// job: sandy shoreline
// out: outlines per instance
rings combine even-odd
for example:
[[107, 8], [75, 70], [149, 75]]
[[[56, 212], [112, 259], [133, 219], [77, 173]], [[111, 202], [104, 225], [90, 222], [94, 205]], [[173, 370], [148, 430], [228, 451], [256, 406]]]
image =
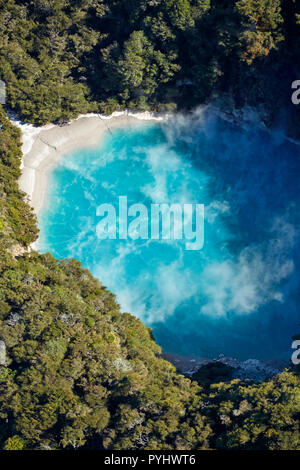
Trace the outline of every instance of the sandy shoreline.
[[[20, 188], [28, 195], [31, 204], [37, 215], [44, 204], [47, 191], [47, 174], [57, 163], [62, 156], [78, 149], [98, 146], [104, 134], [117, 128], [134, 126], [147, 121], [162, 121], [171, 116], [147, 112], [139, 113], [125, 111], [114, 113], [110, 116], [95, 114], [82, 115], [62, 126], [52, 124], [42, 127], [36, 127], [32, 125], [24, 124], [14, 119], [11, 121], [21, 129], [23, 145], [22, 150], [23, 155], [22, 164], [22, 175], [19, 181]], [[249, 122], [257, 124], [257, 120], [250, 111], [247, 119], [241, 114], [237, 116], [233, 113], [224, 113], [214, 106], [210, 107], [213, 114], [240, 127], [249, 126]], [[261, 124], [261, 128], [267, 129]]]
[[16, 121], [13, 122], [22, 130], [22, 140], [23, 144], [22, 151], [23, 155], [22, 162], [22, 174], [19, 181], [20, 188], [28, 195], [29, 201], [37, 215], [44, 204], [47, 192], [47, 178], [49, 171], [55, 166], [62, 156], [81, 148], [91, 148], [99, 145], [104, 134], [118, 128], [138, 126], [142, 122], [161, 121], [166, 118], [150, 113], [130, 113], [125, 111], [113, 113], [111, 116], [95, 115], [97, 114], [82, 115], [77, 118], [62, 126], [52, 124], [42, 127], [36, 127]]
[[[23, 155], [22, 164], [22, 175], [19, 181], [20, 188], [27, 194], [34, 211], [38, 214], [44, 203], [47, 190], [47, 174], [55, 165], [62, 156], [80, 148], [94, 147], [100, 144], [101, 139], [106, 132], [117, 128], [137, 126], [141, 121], [162, 121], [172, 116], [168, 114], [162, 115], [152, 112], [136, 112], [123, 111], [114, 113], [110, 116], [97, 114], [81, 115], [77, 118], [62, 126], [52, 124], [42, 127], [35, 127], [29, 124], [24, 124], [13, 117], [12, 122], [21, 129], [23, 144], [22, 151]], [[247, 106], [241, 110], [232, 109], [227, 112], [221, 111], [217, 105], [206, 105], [202, 108], [209, 108], [214, 115], [239, 127], [247, 128], [254, 125], [258, 126], [265, 131], [270, 132], [259, 117], [255, 109]], [[300, 143], [284, 135], [287, 141], [299, 145]]]

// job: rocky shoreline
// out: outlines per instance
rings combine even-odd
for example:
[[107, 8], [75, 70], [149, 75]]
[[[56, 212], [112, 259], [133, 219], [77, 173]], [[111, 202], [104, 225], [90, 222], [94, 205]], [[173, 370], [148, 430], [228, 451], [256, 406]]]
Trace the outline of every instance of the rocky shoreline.
[[233, 370], [232, 375], [232, 379], [250, 380], [258, 383], [269, 379], [279, 374], [289, 367], [290, 364], [288, 360], [277, 359], [269, 360], [247, 359], [249, 360], [241, 361], [221, 354], [218, 358], [213, 359], [192, 357], [185, 357], [174, 354], [164, 353], [163, 357], [174, 365], [180, 373], [191, 376], [197, 372], [205, 365], [219, 363], [231, 367]]

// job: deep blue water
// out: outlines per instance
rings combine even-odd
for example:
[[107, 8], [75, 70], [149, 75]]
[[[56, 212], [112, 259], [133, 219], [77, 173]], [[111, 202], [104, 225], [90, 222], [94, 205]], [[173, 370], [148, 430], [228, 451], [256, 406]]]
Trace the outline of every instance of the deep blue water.
[[[131, 312], [153, 328], [155, 337], [165, 351], [185, 355], [212, 356], [222, 353], [240, 358], [289, 358], [291, 354], [291, 336], [297, 332], [300, 321], [299, 306], [299, 251], [300, 147], [285, 140], [280, 132], [268, 133], [254, 126], [244, 130], [211, 116], [209, 112], [200, 112], [190, 118], [179, 116], [166, 124], [146, 123], [137, 127], [118, 130], [106, 135], [97, 149], [81, 150], [64, 157], [51, 173], [47, 203], [39, 217], [41, 231], [40, 252], [50, 251], [57, 258], [70, 257], [78, 259], [116, 295], [123, 311]], [[142, 203], [150, 207], [151, 203], [197, 203], [205, 205], [205, 242], [202, 251], [187, 251], [182, 240], [98, 240], [95, 229], [99, 221], [95, 211], [100, 204], [109, 203], [118, 207], [118, 196], [127, 196], [129, 204]]]

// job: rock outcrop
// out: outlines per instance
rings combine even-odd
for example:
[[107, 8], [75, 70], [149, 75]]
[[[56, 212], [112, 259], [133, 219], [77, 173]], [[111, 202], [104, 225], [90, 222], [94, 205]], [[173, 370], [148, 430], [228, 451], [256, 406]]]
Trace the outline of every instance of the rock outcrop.
[[208, 364], [221, 363], [230, 367], [233, 368], [232, 379], [238, 378], [242, 380], [251, 380], [258, 383], [264, 381], [277, 375], [285, 369], [289, 367], [289, 361], [285, 360], [265, 360], [249, 359], [245, 361], [240, 361], [231, 357], [227, 357], [221, 354], [218, 358], [213, 359], [203, 358], [189, 358], [176, 355], [164, 354], [164, 357], [175, 365], [180, 372], [186, 375], [192, 375], [198, 371], [202, 367]]

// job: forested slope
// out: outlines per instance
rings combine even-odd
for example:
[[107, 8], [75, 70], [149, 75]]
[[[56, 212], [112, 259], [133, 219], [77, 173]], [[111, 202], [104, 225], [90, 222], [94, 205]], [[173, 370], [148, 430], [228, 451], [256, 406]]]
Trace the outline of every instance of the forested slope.
[[299, 108], [291, 105], [291, 83], [300, 77], [299, 45], [300, 19], [300, 4], [294, 0], [66, 0], [0, 0], [0, 78], [8, 84], [8, 105], [26, 120], [39, 124], [67, 119], [88, 111], [110, 112], [125, 107], [142, 110], [148, 109], [162, 111], [193, 107], [214, 97], [229, 93], [238, 108], [246, 104], [264, 107], [266, 124], [270, 125], [285, 120], [289, 131], [299, 136]]

